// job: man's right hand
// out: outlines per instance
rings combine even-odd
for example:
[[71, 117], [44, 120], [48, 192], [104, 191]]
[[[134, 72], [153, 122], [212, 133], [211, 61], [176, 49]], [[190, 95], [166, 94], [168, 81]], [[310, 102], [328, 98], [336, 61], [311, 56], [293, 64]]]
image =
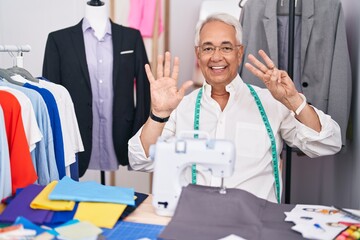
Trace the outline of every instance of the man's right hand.
[[145, 66], [146, 73], [150, 83], [151, 98], [152, 110], [153, 114], [161, 118], [168, 117], [171, 113], [178, 105], [183, 98], [187, 89], [194, 84], [192, 81], [186, 81], [179, 90], [177, 86], [178, 82], [179, 66], [179, 58], [175, 56], [172, 70], [171, 74], [171, 56], [170, 52], [165, 52], [165, 62], [163, 55], [159, 55], [157, 61], [157, 80], [152, 73], [149, 65], [147, 63]]

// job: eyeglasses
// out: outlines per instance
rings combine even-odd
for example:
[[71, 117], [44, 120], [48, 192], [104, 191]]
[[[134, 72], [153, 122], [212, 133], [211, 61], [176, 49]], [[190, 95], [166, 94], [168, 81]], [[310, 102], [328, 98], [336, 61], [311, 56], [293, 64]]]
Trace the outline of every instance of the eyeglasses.
[[217, 49], [223, 54], [229, 54], [233, 52], [235, 48], [239, 47], [242, 45], [237, 45], [233, 46], [232, 44], [223, 44], [219, 46], [215, 46], [210, 44], [204, 44], [200, 46], [196, 46], [199, 48], [201, 54], [204, 55], [213, 55]]

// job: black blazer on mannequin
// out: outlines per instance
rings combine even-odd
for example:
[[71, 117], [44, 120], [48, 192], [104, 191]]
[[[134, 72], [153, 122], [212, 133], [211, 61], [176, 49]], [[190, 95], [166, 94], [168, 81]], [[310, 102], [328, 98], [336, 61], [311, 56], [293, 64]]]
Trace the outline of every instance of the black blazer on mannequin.
[[[111, 25], [113, 46], [113, 85], [114, 94], [113, 105], [113, 137], [114, 147], [119, 165], [128, 165], [128, 141], [146, 121], [149, 115], [150, 107], [150, 86], [145, 72], [144, 65], [148, 63], [148, 60], [142, 37], [138, 30], [126, 27], [116, 24], [111, 21]], [[43, 65], [43, 76], [52, 82], [63, 85], [69, 92], [72, 98], [85, 150], [78, 155], [79, 163], [79, 176], [81, 177], [85, 172], [89, 164], [92, 145], [92, 94], [89, 73], [86, 58], [84, 40], [82, 29], [82, 20], [77, 25], [50, 33], [47, 40]], [[134, 103], [134, 81], [136, 81], [136, 107]]]

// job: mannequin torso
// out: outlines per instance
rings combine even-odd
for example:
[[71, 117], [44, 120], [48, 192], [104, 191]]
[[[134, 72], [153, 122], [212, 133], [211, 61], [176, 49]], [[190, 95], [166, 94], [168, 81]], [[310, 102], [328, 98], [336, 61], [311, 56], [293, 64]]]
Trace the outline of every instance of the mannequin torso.
[[89, 22], [94, 31], [95, 35], [99, 40], [103, 38], [105, 33], [106, 25], [107, 22], [109, 18], [108, 13], [108, 9], [106, 5], [107, 4], [100, 6], [92, 6], [87, 4], [85, 10], [85, 17]]

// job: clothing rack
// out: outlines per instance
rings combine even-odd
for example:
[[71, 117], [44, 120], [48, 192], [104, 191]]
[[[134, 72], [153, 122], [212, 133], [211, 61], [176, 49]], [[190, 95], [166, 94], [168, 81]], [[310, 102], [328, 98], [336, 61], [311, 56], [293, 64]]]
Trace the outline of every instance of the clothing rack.
[[[288, 53], [288, 67], [287, 72], [291, 79], [293, 79], [294, 57], [294, 36], [295, 18], [295, 14], [296, 0], [289, 0], [289, 32]], [[287, 144], [286, 146], [286, 152], [285, 173], [285, 203], [289, 204], [290, 202], [291, 188], [291, 169], [292, 149]]]
[[[12, 57], [14, 61], [13, 64], [14, 66], [23, 67], [23, 53], [26, 52], [30, 52], [31, 50], [31, 46], [29, 45], [0, 45], [0, 52], [8, 52]], [[14, 55], [14, 53], [17, 53], [17, 56]]]

